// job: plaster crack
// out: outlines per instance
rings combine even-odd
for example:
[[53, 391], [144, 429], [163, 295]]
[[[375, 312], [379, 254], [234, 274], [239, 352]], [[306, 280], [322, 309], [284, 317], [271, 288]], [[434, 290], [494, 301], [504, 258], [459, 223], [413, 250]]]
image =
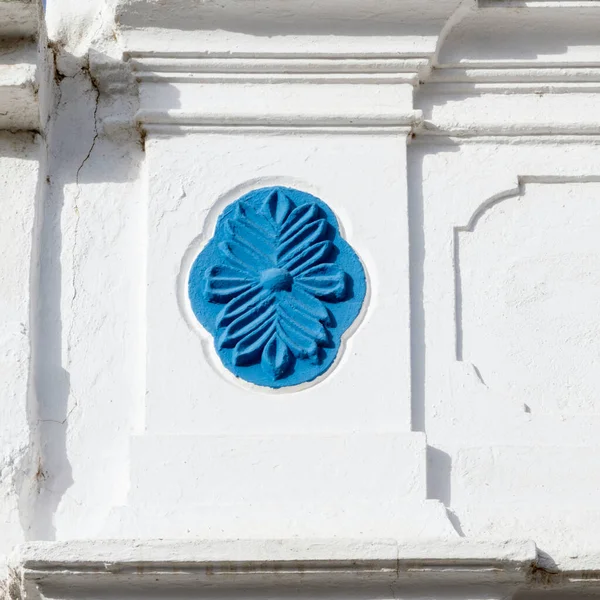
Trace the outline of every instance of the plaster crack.
[[68, 412], [66, 416], [63, 420], [51, 419], [38, 419], [39, 424], [40, 423], [54, 423], [62, 425], [66, 424], [69, 418], [73, 411], [77, 408], [78, 404], [76, 402], [71, 409]]
[[[55, 104], [55, 109], [57, 110], [61, 107], [63, 93], [61, 85], [62, 81], [67, 77], [60, 69], [58, 65], [58, 56], [62, 49], [61, 45], [55, 42], [49, 41], [48, 43], [48, 47], [52, 61], [53, 71], [53, 77], [57, 90], [57, 96]], [[53, 111], [48, 111], [48, 121], [50, 121]]]
[[89, 70], [89, 66], [83, 68], [83, 70], [88, 76], [95, 95], [95, 101], [93, 117], [94, 129], [94, 135], [89, 150], [77, 170], [76, 177], [77, 194], [75, 200], [76, 201], [79, 199], [81, 192], [79, 180], [81, 171], [91, 156], [99, 136], [97, 118], [99, 103], [100, 92], [97, 83], [94, 79]]
[[81, 193], [80, 175], [84, 167], [90, 158], [93, 152], [99, 136], [98, 123], [98, 112], [100, 96], [100, 91], [97, 83], [91, 73], [89, 67], [89, 58], [87, 65], [81, 68], [89, 79], [94, 95], [95, 95], [93, 116], [94, 134], [89, 148], [87, 153], [80, 164], [76, 172], [75, 182], [76, 186], [76, 194], [73, 201], [75, 216], [73, 239], [71, 271], [71, 285], [72, 289], [71, 304], [72, 317], [67, 338], [67, 360], [70, 365], [71, 359], [71, 342], [74, 323], [75, 304], [77, 296], [76, 274], [77, 252], [79, 234], [80, 214], [78, 203]]

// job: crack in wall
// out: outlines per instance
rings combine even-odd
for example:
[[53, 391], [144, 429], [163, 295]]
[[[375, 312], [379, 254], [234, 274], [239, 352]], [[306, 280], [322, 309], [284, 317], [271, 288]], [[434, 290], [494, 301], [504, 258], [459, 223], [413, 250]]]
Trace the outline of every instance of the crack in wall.
[[[73, 200], [73, 205], [75, 216], [72, 253], [71, 272], [71, 284], [72, 294], [70, 303], [72, 314], [75, 314], [75, 305], [77, 297], [76, 271], [77, 269], [77, 254], [79, 235], [79, 228], [81, 216], [78, 203], [81, 196], [81, 186], [80, 177], [83, 169], [91, 157], [99, 137], [98, 120], [98, 114], [100, 95], [99, 87], [97, 82], [91, 74], [88, 57], [85, 64], [81, 69], [88, 79], [92, 89], [92, 92], [95, 96], [94, 101], [93, 120], [94, 134], [88, 150], [85, 156], [77, 169], [75, 178], [76, 194]], [[70, 324], [66, 340], [67, 344], [67, 363], [71, 364], [71, 342], [74, 325], [74, 318], [71, 318]]]
[[[65, 287], [70, 284], [72, 289], [63, 291], [71, 313], [64, 322], [69, 324], [55, 332], [57, 338], [55, 350], [60, 354], [61, 343], [64, 349], [63, 359], [57, 355], [56, 362], [42, 378], [47, 384], [47, 378], [60, 378], [62, 392], [53, 392], [50, 403], [46, 400], [47, 413], [39, 415], [37, 420], [44, 449], [34, 473], [37, 495], [32, 522], [35, 539], [54, 539], [55, 534], [53, 518], [62, 498], [67, 497], [77, 505], [77, 500], [66, 495], [66, 491], [73, 482], [70, 465], [66, 453], [66, 440], [68, 424], [74, 412], [80, 404], [70, 388], [69, 370], [73, 359], [72, 346], [77, 324], [78, 269], [81, 240], [79, 202], [84, 193], [82, 186], [86, 165], [93, 160], [93, 154], [100, 136], [98, 120], [100, 93], [98, 84], [90, 72], [89, 56], [77, 60], [76, 68], [65, 72], [58, 67], [62, 58], [67, 61], [73, 57], [65, 55], [62, 45], [49, 43], [54, 67], [55, 95], [46, 130], [60, 142], [67, 131], [83, 132], [77, 144], [75, 158], [67, 170], [62, 165], [61, 146], [49, 153], [47, 162], [53, 179], [47, 179], [49, 199], [46, 211], [46, 243], [60, 253], [61, 246], [52, 246], [56, 239], [64, 241], [65, 228], [61, 223], [61, 214], [68, 217], [71, 234], [70, 245], [62, 248], [68, 265], [70, 261], [71, 273], [63, 272]], [[62, 212], [70, 204], [75, 214], [68, 215]], [[59, 278], [61, 273], [50, 265], [45, 266]], [[68, 183], [75, 184], [68, 193]], [[53, 299], [60, 301], [60, 294]], [[68, 410], [69, 399], [73, 402]], [[55, 306], [51, 311], [61, 310]]]

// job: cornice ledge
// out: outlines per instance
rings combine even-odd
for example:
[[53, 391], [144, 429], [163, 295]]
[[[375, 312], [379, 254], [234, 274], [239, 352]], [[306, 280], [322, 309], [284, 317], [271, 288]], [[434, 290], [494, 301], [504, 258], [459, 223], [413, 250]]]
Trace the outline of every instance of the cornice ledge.
[[374, 0], [368, 3], [344, 2], [337, 0], [288, 0], [284, 3], [267, 0], [257, 0], [250, 2], [243, 0], [206, 0], [200, 3], [195, 0], [172, 0], [168, 3], [152, 2], [148, 0], [118, 0], [116, 8], [117, 21], [121, 27], [132, 28], [153, 27], [184, 30], [212, 30], [247, 31], [257, 35], [274, 34], [303, 34], [308, 33], [340, 35], [367, 34], [381, 35], [385, 33], [393, 35], [395, 31], [413, 32], [427, 29], [444, 24], [462, 0]]
[[[155, 52], [164, 66], [167, 53], [186, 61], [178, 66], [197, 72], [190, 59], [202, 58], [202, 52], [226, 56], [252, 57], [261, 56], [259, 63], [268, 57], [343, 58], [383, 57], [430, 62], [435, 53], [440, 35], [448, 21], [464, 0], [375, 0], [365, 3], [334, 0], [289, 0], [285, 2], [233, 0], [172, 0], [168, 3], [145, 0], [117, 0], [115, 12], [117, 25], [123, 46], [136, 60], [146, 54], [146, 68], [154, 61], [150, 55]], [[172, 72], [182, 72], [171, 59], [168, 65]], [[423, 65], [417, 64], [411, 71], [420, 73]], [[150, 73], [164, 70], [143, 69]]]
[[36, 0], [0, 0], [0, 37], [28, 38], [35, 37], [37, 33], [41, 4]]
[[420, 76], [429, 69], [430, 56], [402, 56], [395, 53], [382, 53], [373, 55], [369, 53], [342, 54], [296, 53], [268, 53], [264, 54], [191, 52], [187, 53], [151, 52], [132, 51], [125, 54], [124, 58], [130, 63], [138, 81], [170, 82], [239, 83], [291, 83], [298, 82], [321, 83], [333, 82], [352, 83], [410, 83], [416, 86]]
[[203, 112], [189, 112], [181, 110], [160, 110], [140, 109], [135, 116], [139, 125], [146, 129], [166, 132], [171, 128], [170, 134], [176, 132], [173, 128], [181, 129], [181, 132], [196, 128], [201, 129], [264, 129], [281, 130], [294, 129], [317, 130], [360, 130], [365, 129], [371, 131], [379, 129], [409, 133], [422, 125], [422, 111], [412, 111], [404, 113], [390, 114], [378, 113], [366, 114], [358, 112], [341, 114], [318, 112], [309, 114], [276, 112], [268, 114], [249, 113]]
[[549, 8], [553, 9], [558, 8], [578, 9], [583, 8], [595, 8], [600, 7], [600, 0], [479, 0], [478, 4], [480, 8]]
[[418, 81], [420, 71], [429, 64], [428, 57], [400, 57], [388, 54], [350, 54], [324, 55], [317, 53], [265, 53], [254, 55], [239, 53], [190, 52], [186, 53], [130, 51], [125, 55], [139, 84], [140, 108], [136, 116], [137, 122], [146, 128], [155, 126], [230, 128], [281, 128], [297, 127], [315, 129], [326, 127], [353, 129], [367, 127], [412, 129], [421, 123], [422, 114], [413, 108], [413, 87]]
[[45, 45], [45, 40], [43, 31], [41, 2], [37, 0], [0, 0], [0, 130], [38, 130], [40, 125], [40, 110], [39, 93], [40, 87], [45, 81], [44, 59], [38, 45], [40, 38]]
[[442, 541], [398, 542], [394, 540], [281, 540], [227, 541], [100, 540], [94, 541], [50, 542], [31, 543], [20, 547], [13, 557], [13, 566], [19, 574], [27, 598], [38, 598], [51, 591], [63, 599], [84, 591], [94, 592], [94, 598], [106, 591], [151, 585], [154, 591], [177, 584], [178, 589], [196, 589], [203, 586], [248, 586], [263, 588], [291, 585], [308, 585], [319, 597], [319, 586], [335, 586], [355, 590], [358, 583], [374, 588], [410, 585], [480, 584], [498, 586], [520, 586], [527, 582], [536, 568], [537, 552], [534, 542], [476, 542], [464, 540]]

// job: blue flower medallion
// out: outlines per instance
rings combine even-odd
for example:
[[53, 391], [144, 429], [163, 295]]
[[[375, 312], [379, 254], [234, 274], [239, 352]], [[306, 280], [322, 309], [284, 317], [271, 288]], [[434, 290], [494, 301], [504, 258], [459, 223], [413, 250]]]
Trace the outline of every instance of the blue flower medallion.
[[336, 218], [325, 203], [313, 196], [295, 189], [278, 186], [254, 190], [229, 205], [219, 217], [214, 236], [193, 262], [188, 283], [188, 291], [192, 309], [199, 322], [213, 335], [217, 352], [225, 367], [239, 377], [254, 384], [276, 388], [296, 385], [313, 380], [329, 368], [337, 355], [343, 334], [357, 318], [366, 294], [365, 272], [357, 255], [340, 234]]

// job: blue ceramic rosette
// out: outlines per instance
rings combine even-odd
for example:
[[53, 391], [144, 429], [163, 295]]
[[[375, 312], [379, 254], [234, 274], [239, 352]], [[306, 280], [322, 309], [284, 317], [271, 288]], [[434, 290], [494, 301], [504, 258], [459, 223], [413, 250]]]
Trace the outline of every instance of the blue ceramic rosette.
[[278, 388], [297, 385], [314, 380], [330, 368], [338, 354], [344, 333], [358, 317], [366, 295], [366, 278], [361, 262], [352, 248], [341, 236], [336, 218], [326, 204], [312, 195], [295, 189], [277, 186], [254, 190], [227, 206], [218, 219], [213, 237], [194, 260], [188, 280], [188, 291], [192, 309], [197, 319], [213, 337], [216, 350], [224, 366], [239, 378], [257, 385]]

